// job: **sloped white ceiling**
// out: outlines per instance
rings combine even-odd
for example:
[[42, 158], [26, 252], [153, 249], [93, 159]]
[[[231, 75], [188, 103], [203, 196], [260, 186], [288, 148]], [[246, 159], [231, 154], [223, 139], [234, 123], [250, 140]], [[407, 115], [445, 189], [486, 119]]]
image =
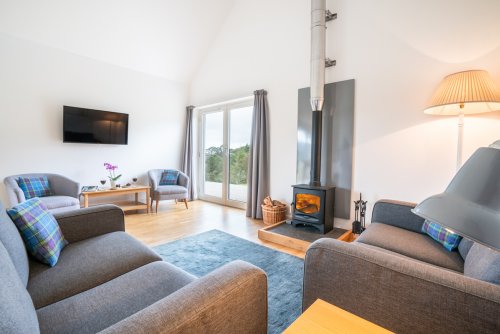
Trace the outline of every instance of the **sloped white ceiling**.
[[127, 68], [181, 82], [189, 82], [229, 13], [234, 0], [43, 0], [0, 0], [0, 33], [38, 43]]

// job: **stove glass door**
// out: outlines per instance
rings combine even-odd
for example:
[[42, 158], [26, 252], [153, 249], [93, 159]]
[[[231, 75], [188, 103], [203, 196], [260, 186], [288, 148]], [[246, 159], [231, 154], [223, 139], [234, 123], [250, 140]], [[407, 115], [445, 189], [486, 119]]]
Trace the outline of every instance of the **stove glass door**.
[[311, 214], [320, 213], [321, 199], [319, 196], [311, 194], [306, 194], [298, 193], [300, 194], [296, 194], [295, 209], [300, 212], [306, 214]]

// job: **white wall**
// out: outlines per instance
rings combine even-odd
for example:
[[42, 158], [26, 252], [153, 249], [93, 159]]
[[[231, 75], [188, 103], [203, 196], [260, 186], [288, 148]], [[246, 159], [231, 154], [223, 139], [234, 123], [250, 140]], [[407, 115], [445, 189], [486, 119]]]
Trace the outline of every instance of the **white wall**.
[[[425, 115], [422, 111], [442, 78], [447, 74], [468, 69], [487, 69], [500, 86], [500, 22], [497, 18], [500, 8], [500, 2], [493, 0], [470, 1], [443, 0], [439, 1], [387, 0], [374, 1], [358, 0], [327, 0], [327, 7], [339, 15], [338, 20], [328, 23], [327, 38], [327, 56], [337, 60], [337, 67], [327, 70], [327, 83], [354, 78], [356, 82], [355, 101], [355, 145], [353, 197], [357, 197], [360, 191], [369, 202], [368, 213], [376, 199], [389, 198], [411, 201], [419, 201], [432, 194], [442, 191], [455, 172], [456, 136], [456, 119], [452, 117], [436, 117]], [[271, 195], [277, 199], [291, 201], [291, 184], [295, 183], [297, 106], [297, 88], [309, 86], [309, 60], [310, 6], [308, 0], [257, 0], [253, 1], [237, 1], [218, 36], [191, 84], [190, 102], [197, 106], [249, 95], [254, 89], [267, 89], [270, 109], [271, 155]], [[500, 137], [500, 112], [466, 118], [464, 160], [478, 147], [488, 145]], [[336, 225], [347, 226], [350, 221], [337, 221]]]
[[[156, 77], [70, 53], [25, 40], [0, 34], [0, 180], [9, 175], [28, 172], [51, 172], [65, 175], [79, 181], [84, 185], [96, 185], [107, 175], [102, 163], [109, 162], [119, 165], [119, 172], [124, 174], [122, 183], [130, 181], [132, 177], [139, 176], [141, 182], [147, 182], [146, 173], [150, 168], [180, 167], [180, 161], [187, 95], [187, 85], [172, 82], [160, 77]], [[62, 105], [67, 105], [129, 113], [129, 145], [66, 144], [62, 142]], [[6, 198], [2, 182], [0, 193], [3, 202]]]
[[87, 57], [154, 75], [159, 75], [174, 81], [189, 81], [218, 31], [221, 24], [232, 6], [233, 0], [184, 0], [180, 1], [150, 0], [68, 0], [0, 0], [0, 31], [12, 36], [29, 40]]

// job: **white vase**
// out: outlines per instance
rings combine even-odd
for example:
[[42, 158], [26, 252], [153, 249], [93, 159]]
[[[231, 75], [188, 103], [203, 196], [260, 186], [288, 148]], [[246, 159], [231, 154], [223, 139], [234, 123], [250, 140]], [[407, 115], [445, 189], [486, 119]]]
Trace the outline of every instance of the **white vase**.
[[112, 189], [116, 189], [116, 182], [114, 180], [110, 179], [110, 188]]

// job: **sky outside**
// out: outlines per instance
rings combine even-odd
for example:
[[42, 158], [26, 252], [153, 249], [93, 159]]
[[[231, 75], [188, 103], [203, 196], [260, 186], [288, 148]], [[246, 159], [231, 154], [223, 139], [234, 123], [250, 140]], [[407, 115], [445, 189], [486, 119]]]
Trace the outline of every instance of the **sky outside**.
[[[230, 112], [230, 133], [229, 144], [232, 149], [240, 147], [250, 143], [252, 120], [253, 105], [247, 107], [231, 109]], [[205, 148], [216, 147], [223, 145], [223, 111], [206, 114], [205, 117]]]

